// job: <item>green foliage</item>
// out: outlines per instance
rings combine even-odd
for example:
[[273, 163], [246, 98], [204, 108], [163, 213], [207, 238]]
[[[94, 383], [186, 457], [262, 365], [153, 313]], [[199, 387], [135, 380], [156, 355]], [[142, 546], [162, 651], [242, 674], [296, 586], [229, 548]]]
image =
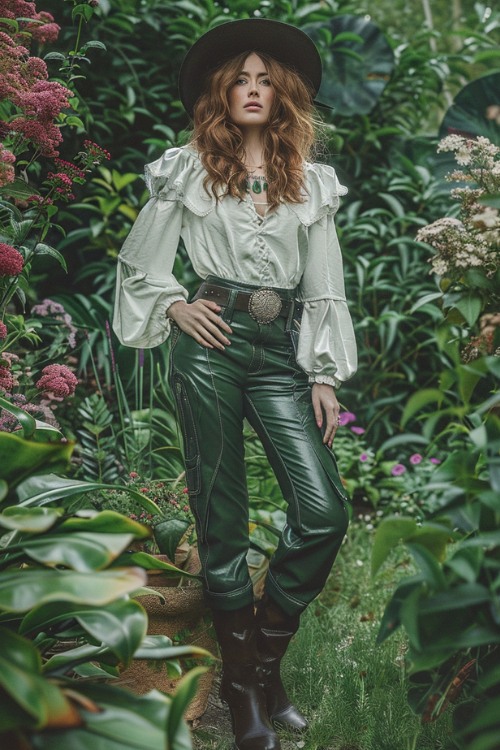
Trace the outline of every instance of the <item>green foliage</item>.
[[80, 442], [79, 452], [81, 459], [81, 466], [83, 474], [86, 478], [109, 483], [115, 481], [119, 475], [117, 465], [117, 446], [113, 426], [113, 416], [104, 399], [98, 394], [92, 394], [81, 401], [78, 407], [78, 412], [82, 420], [82, 426], [77, 432]]
[[[147, 614], [132, 595], [142, 588], [150, 561], [123, 554], [132, 541], [148, 538], [149, 530], [135, 521], [110, 511], [78, 511], [72, 514], [60, 507], [43, 507], [48, 501], [107, 488], [105, 484], [78, 482], [37, 474], [40, 448], [59, 449], [67, 460], [72, 448], [68, 444], [31, 442], [11, 433], [0, 433], [8, 462], [2, 464], [0, 477], [4, 488], [4, 500], [15, 457], [22, 456], [27, 478], [17, 488], [18, 505], [4, 505], [0, 513], [0, 645], [0, 691], [3, 700], [0, 715], [0, 739], [5, 746], [62, 747], [137, 747], [138, 736], [152, 748], [164, 749], [167, 736], [170, 747], [190, 748], [189, 733], [181, 717], [192, 695], [201, 669], [193, 670], [182, 682], [179, 694], [172, 698], [156, 693], [140, 699], [101, 681], [111, 682], [118, 674], [119, 665], [127, 666], [133, 658], [163, 660], [169, 669], [178, 671], [177, 658], [184, 655], [207, 656], [206, 652], [195, 647], [173, 647], [170, 640], [162, 636], [146, 636]], [[159, 510], [156, 505], [138, 492], [129, 491], [144, 508]], [[173, 565], [159, 564], [166, 573], [180, 574]], [[94, 726], [94, 716], [105, 711], [105, 717]], [[74, 679], [79, 676], [87, 677], [85, 683]]]
[[379, 29], [369, 20], [360, 16], [347, 14], [337, 16], [330, 20], [305, 25], [304, 29], [313, 40], [322, 54], [323, 66], [322, 84], [317, 99], [322, 103], [332, 106], [337, 114], [348, 116], [369, 113], [374, 107], [385, 87], [394, 67], [394, 54], [389, 44]]
[[[493, 750], [497, 743], [491, 734], [490, 714], [498, 686], [498, 667], [500, 635], [497, 594], [500, 573], [498, 524], [500, 520], [499, 481], [500, 420], [493, 410], [500, 399], [498, 394], [474, 411], [466, 410], [467, 428], [456, 423], [454, 434], [448, 424], [446, 429], [453, 448], [447, 459], [436, 471], [428, 488], [437, 490], [440, 500], [435, 510], [436, 520], [417, 525], [413, 519], [402, 517], [384, 519], [377, 530], [372, 558], [373, 572], [377, 572], [393, 549], [402, 541], [409, 547], [418, 569], [418, 575], [401, 582], [394, 592], [382, 620], [378, 637], [381, 642], [403, 624], [409, 640], [408, 660], [411, 677], [410, 701], [413, 708], [427, 720], [432, 720], [444, 710], [459, 685], [467, 680], [468, 694], [481, 701], [471, 703], [466, 719], [457, 729], [457, 747], [468, 747], [473, 737], [477, 747]], [[447, 541], [453, 542], [444, 555]]]

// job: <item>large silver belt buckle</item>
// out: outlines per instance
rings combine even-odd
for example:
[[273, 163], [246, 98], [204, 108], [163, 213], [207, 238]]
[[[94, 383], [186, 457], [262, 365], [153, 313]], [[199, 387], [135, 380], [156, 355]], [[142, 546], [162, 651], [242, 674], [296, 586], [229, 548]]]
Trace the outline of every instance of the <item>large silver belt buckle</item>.
[[261, 288], [251, 293], [248, 305], [248, 311], [251, 317], [259, 323], [270, 323], [276, 319], [279, 315], [282, 307], [282, 301], [280, 297], [274, 290], [266, 288]]

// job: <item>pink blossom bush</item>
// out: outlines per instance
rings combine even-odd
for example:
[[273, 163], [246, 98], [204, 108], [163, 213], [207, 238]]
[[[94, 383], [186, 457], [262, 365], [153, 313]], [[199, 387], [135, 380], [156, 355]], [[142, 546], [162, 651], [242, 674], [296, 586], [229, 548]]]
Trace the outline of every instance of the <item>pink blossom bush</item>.
[[14, 162], [15, 164], [15, 155], [0, 142], [0, 188], [12, 182], [15, 177]]
[[3, 321], [0, 321], [0, 340], [4, 340], [7, 336], [7, 327]]
[[[61, 131], [54, 121], [62, 110], [69, 107], [69, 100], [73, 94], [69, 89], [55, 81], [49, 81], [47, 67], [44, 61], [40, 58], [30, 55], [28, 47], [32, 38], [41, 43], [56, 41], [60, 29], [50, 14], [44, 11], [37, 13], [34, 3], [21, 0], [5, 0], [2, 4], [2, 17], [15, 19], [24, 18], [19, 22], [22, 34], [18, 34], [8, 25], [0, 26], [0, 90], [0, 98], [9, 113], [2, 125], [3, 138], [7, 136], [12, 143], [10, 147], [15, 154], [23, 152], [30, 144], [43, 156], [57, 156], [62, 137]], [[19, 35], [22, 39], [22, 44], [17, 43]]]
[[0, 243], [0, 277], [18, 276], [22, 272], [24, 263], [24, 259], [20, 252], [10, 245], [4, 243]]
[[8, 366], [0, 364], [0, 391], [9, 392], [13, 389], [15, 382], [13, 375]]
[[65, 398], [73, 394], [78, 384], [78, 380], [72, 371], [65, 365], [52, 364], [43, 368], [42, 372], [42, 376], [36, 383], [36, 387], [42, 392], [53, 394], [57, 397]]

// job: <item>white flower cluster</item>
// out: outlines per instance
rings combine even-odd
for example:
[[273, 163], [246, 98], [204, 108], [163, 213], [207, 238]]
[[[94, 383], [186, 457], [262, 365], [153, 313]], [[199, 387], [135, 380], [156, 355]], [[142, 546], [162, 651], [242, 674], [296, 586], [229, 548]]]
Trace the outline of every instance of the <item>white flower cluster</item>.
[[449, 181], [472, 183], [472, 186], [453, 187], [450, 196], [460, 203], [459, 218], [444, 217], [417, 231], [416, 239], [432, 246], [437, 254], [429, 260], [432, 265], [431, 273], [457, 279], [463, 275], [464, 270], [475, 267], [483, 270], [487, 277], [491, 277], [500, 265], [500, 217], [498, 209], [484, 205], [478, 201], [483, 195], [500, 193], [500, 148], [482, 136], [472, 139], [456, 134], [451, 134], [439, 142], [438, 152], [453, 152], [456, 162], [464, 169], [452, 171], [447, 177]]

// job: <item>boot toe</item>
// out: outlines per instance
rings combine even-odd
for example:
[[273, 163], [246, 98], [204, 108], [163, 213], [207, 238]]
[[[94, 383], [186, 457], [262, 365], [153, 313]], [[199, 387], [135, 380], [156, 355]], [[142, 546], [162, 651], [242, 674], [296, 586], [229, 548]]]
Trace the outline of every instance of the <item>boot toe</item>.
[[292, 704], [282, 711], [275, 713], [270, 717], [273, 725], [277, 728], [301, 733], [306, 731], [308, 728], [308, 723], [304, 716]]

